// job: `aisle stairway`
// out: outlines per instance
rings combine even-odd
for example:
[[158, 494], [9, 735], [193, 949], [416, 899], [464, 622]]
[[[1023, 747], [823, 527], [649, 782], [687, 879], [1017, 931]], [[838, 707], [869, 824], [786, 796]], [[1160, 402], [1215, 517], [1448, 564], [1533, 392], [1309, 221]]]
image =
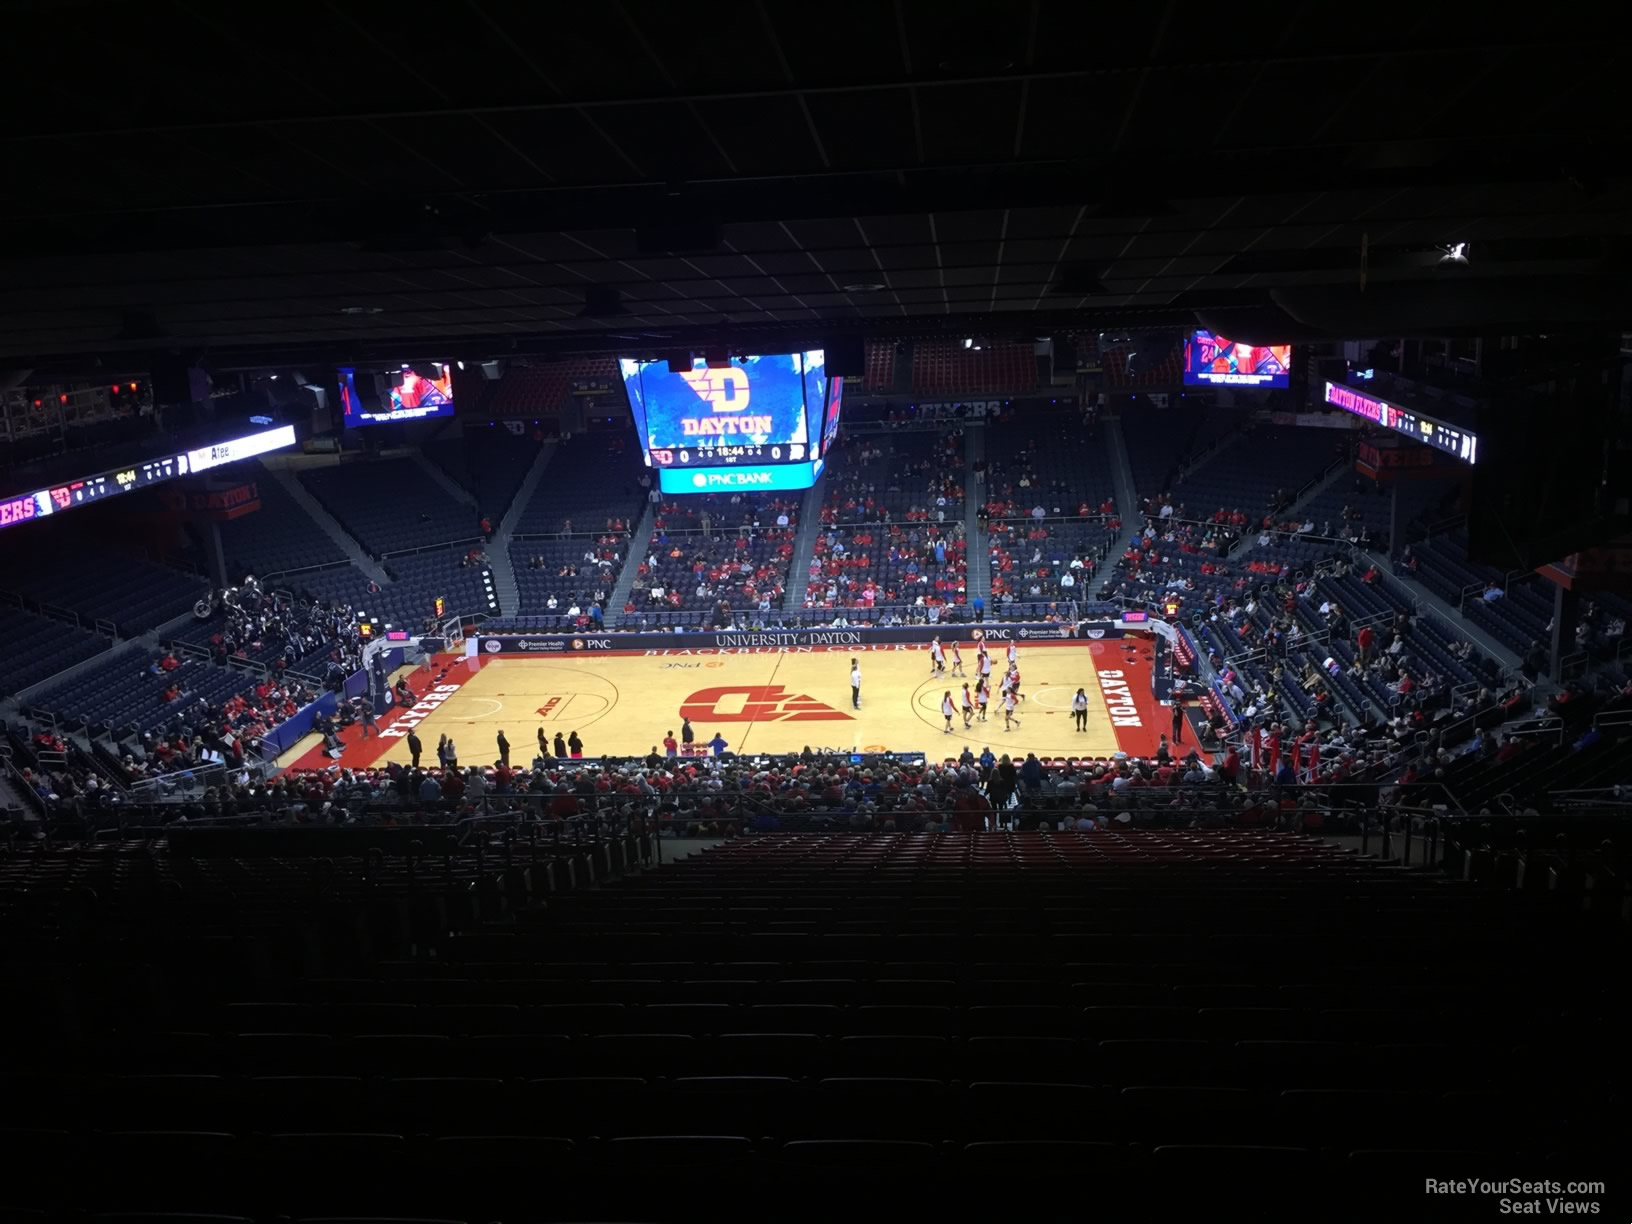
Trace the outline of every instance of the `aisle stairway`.
[[474, 511], [478, 510], [479, 504], [472, 493], [454, 480], [440, 466], [429, 459], [422, 449], [412, 448], [406, 452], [434, 484], [436, 484], [456, 500], [468, 506]]
[[971, 420], [964, 427], [966, 480], [964, 502], [968, 570], [966, 598], [971, 606], [977, 597], [984, 601], [987, 609], [991, 610], [991, 574], [990, 543], [981, 530], [977, 512], [988, 496], [987, 483], [977, 479], [976, 464], [985, 459], [987, 431], [984, 421]]
[[543, 445], [496, 528], [487, 548], [490, 569], [502, 611], [509, 616], [520, 613], [520, 597], [510, 546], [516, 525], [556, 451], [556, 445], [551, 442]]
[[647, 501], [630, 539], [622, 568], [615, 585], [609, 594], [604, 616], [605, 624], [614, 626], [622, 623], [624, 605], [628, 602], [639, 566], [648, 555], [655, 529], [657, 515], [655, 505]]
[[1111, 578], [1122, 552], [1121, 541], [1130, 538], [1130, 533], [1138, 529], [1143, 521], [1138, 494], [1127, 453], [1120, 418], [1114, 415], [1102, 417], [1106, 443], [1111, 449], [1111, 469], [1117, 509], [1125, 531], [1108, 549], [1093, 573], [1082, 586], [1087, 599], [1094, 599], [1103, 585]]
[[785, 614], [795, 613], [802, 608], [808, 585], [809, 566], [814, 553], [816, 542], [822, 533], [821, 512], [823, 493], [823, 483], [820, 479], [803, 493], [799, 516], [799, 526], [794, 542], [794, 550], [789, 566], [787, 583], [781, 610]]
[[298, 478], [293, 460], [304, 457], [269, 455], [262, 458], [263, 465], [279, 483], [336, 544], [355, 566], [375, 582], [383, 585], [391, 581], [390, 577], [380, 565], [334, 518], [312, 495]]

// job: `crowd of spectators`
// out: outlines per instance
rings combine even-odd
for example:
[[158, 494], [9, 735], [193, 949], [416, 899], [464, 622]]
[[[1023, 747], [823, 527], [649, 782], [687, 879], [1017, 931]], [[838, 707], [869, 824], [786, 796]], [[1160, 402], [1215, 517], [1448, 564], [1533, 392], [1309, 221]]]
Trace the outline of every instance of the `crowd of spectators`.
[[223, 664], [234, 658], [267, 662], [275, 673], [293, 667], [320, 668], [332, 665], [355, 671], [361, 664], [362, 645], [356, 609], [348, 603], [301, 600], [264, 590], [252, 575], [239, 587], [222, 591], [218, 599], [222, 619], [207, 640], [213, 660]]
[[816, 540], [806, 580], [805, 608], [862, 608], [906, 605], [919, 609], [942, 609], [967, 602], [967, 543], [962, 523], [892, 523], [848, 528], [828, 527]]
[[938, 434], [922, 433], [863, 435], [835, 450], [827, 471], [821, 517], [823, 525], [915, 523], [945, 523], [961, 519], [964, 494], [965, 445], [962, 427]]

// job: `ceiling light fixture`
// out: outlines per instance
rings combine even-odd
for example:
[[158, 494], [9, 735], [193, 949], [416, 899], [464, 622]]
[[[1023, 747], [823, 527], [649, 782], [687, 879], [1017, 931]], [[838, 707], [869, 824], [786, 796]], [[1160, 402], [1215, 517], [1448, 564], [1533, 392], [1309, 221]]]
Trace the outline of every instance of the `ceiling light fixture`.
[[859, 282], [842, 285], [844, 292], [857, 293], [882, 291], [886, 288], [885, 284], [872, 282]]
[[340, 307], [340, 313], [350, 315], [376, 315], [383, 312], [383, 308], [375, 306], [352, 305]]
[[1452, 264], [1465, 265], [1469, 263], [1468, 253], [1469, 243], [1464, 241], [1450, 244], [1441, 248], [1443, 253], [1439, 261], [1442, 264]]

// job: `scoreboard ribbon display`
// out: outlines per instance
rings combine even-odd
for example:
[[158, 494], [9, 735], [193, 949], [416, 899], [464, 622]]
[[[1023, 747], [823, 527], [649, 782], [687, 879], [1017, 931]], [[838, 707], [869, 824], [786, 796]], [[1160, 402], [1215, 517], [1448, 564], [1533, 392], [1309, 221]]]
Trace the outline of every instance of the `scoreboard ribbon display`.
[[285, 425], [185, 452], [158, 457], [125, 468], [89, 476], [23, 494], [0, 499], [0, 529], [89, 505], [119, 494], [140, 489], [294, 445], [296, 440], [294, 426]]
[[1474, 432], [1398, 405], [1344, 385], [1326, 381], [1324, 402], [1472, 465], [1478, 462], [1478, 437]]

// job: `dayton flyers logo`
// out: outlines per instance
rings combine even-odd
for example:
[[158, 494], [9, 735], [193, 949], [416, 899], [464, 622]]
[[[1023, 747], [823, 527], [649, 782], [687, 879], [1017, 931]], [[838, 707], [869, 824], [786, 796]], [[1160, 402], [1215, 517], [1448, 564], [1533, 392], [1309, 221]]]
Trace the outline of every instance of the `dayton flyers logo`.
[[712, 412], [738, 412], [748, 408], [750, 401], [750, 387], [747, 371], [736, 367], [707, 368], [683, 372], [679, 375], [700, 398], [710, 405]]
[[719, 722], [788, 721], [850, 721], [853, 717], [806, 695], [789, 695], [783, 686], [722, 686], [693, 693], [679, 709], [681, 718], [693, 721]]
[[679, 375], [715, 415], [698, 418], [681, 418], [682, 434], [687, 437], [744, 437], [762, 445], [773, 432], [773, 415], [757, 414], [739, 417], [732, 415], [716, 415], [741, 413], [749, 406], [751, 397], [748, 372], [736, 367], [707, 368], [683, 372]]

